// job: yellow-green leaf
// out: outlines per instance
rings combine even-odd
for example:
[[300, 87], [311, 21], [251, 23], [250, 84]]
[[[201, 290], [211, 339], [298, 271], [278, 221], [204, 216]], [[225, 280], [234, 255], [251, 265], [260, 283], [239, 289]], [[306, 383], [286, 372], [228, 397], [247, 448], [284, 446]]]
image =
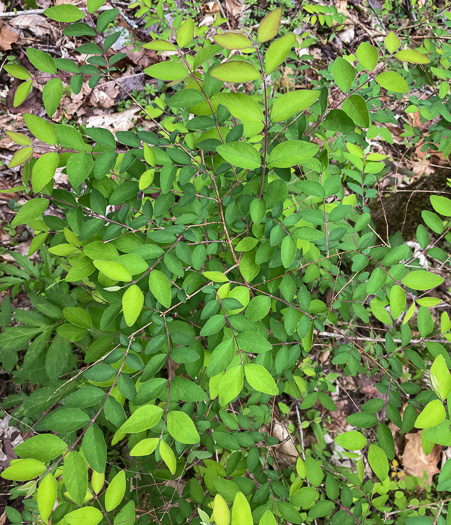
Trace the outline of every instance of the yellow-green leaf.
[[36, 199], [32, 199], [26, 202], [19, 211], [16, 216], [13, 220], [11, 224], [14, 227], [31, 222], [33, 220], [40, 218], [49, 205], [49, 199], [38, 198]]
[[48, 144], [52, 145], [56, 145], [56, 136], [55, 131], [53, 125], [49, 122], [35, 115], [31, 114], [24, 114], [24, 119], [27, 126], [31, 133], [39, 140]]
[[245, 496], [242, 492], [237, 492], [233, 503], [232, 512], [232, 525], [248, 525], [253, 523], [252, 512], [249, 504]]
[[67, 23], [76, 22], [86, 16], [82, 11], [75, 6], [70, 4], [61, 4], [44, 10], [44, 15], [53, 20], [59, 22], [63, 22]]
[[295, 258], [297, 251], [297, 245], [296, 241], [292, 235], [288, 235], [282, 240], [281, 249], [281, 255], [282, 263], [285, 268], [289, 268]]
[[278, 33], [281, 21], [282, 12], [281, 8], [276, 8], [265, 16], [260, 23], [258, 30], [258, 39], [260, 43], [268, 41], [274, 38]]
[[79, 452], [72, 450], [64, 457], [63, 478], [64, 484], [70, 497], [77, 505], [81, 506], [85, 499], [88, 486], [88, 469], [86, 461], [82, 455]]
[[296, 37], [292, 32], [272, 42], [265, 54], [265, 65], [266, 73], [269, 74], [273, 72], [288, 56], [292, 47], [296, 41]]
[[34, 48], [27, 48], [26, 50], [27, 56], [29, 60], [34, 67], [40, 71], [52, 74], [57, 74], [57, 68], [54, 61], [51, 56], [47, 53], [41, 50]]
[[375, 77], [376, 82], [382, 87], [390, 91], [397, 93], [409, 93], [409, 88], [407, 82], [397, 73], [393, 71], [388, 71], [381, 73]]
[[253, 237], [244, 237], [246, 238], [240, 240], [235, 249], [236, 251], [240, 252], [246, 252], [252, 250], [258, 243], [258, 239], [257, 239]]
[[137, 285], [133, 284], [126, 291], [123, 296], [122, 301], [122, 305], [124, 317], [127, 325], [132, 326], [138, 318], [141, 312], [144, 302], [144, 296], [141, 290]]
[[36, 193], [40, 192], [50, 181], [52, 181], [56, 170], [59, 164], [59, 155], [55, 152], [48, 152], [39, 157], [33, 166], [31, 179], [32, 183], [33, 192]]
[[354, 67], [348, 61], [341, 57], [338, 57], [334, 62], [332, 66], [332, 74], [335, 81], [340, 89], [345, 93], [349, 90], [356, 76], [356, 72]]
[[442, 299], [434, 297], [424, 297], [420, 299], [417, 299], [417, 303], [421, 306], [424, 306], [429, 308], [434, 307], [441, 303]]
[[234, 117], [245, 122], [259, 122], [263, 121], [263, 113], [255, 99], [248, 95], [243, 93], [219, 93], [214, 97], [216, 101], [225, 106]]
[[356, 51], [357, 58], [363, 67], [369, 71], [373, 71], [376, 66], [378, 62], [378, 53], [377, 48], [366, 42], [362, 42], [359, 46]]
[[150, 76], [164, 81], [178, 81], [183, 79], [188, 76], [189, 72], [182, 64], [176, 62], [170, 61], [165, 61], [153, 65], [145, 69], [144, 68], [144, 72]]
[[155, 167], [156, 163], [156, 157], [154, 152], [150, 146], [146, 143], [144, 145], [144, 158], [147, 163], [152, 166]]
[[398, 49], [401, 44], [400, 40], [396, 34], [392, 32], [391, 32], [385, 37], [384, 42], [385, 46], [388, 52], [392, 54], [392, 53]]
[[246, 378], [249, 383], [251, 387], [260, 392], [270, 395], [279, 395], [279, 390], [272, 376], [263, 366], [256, 364], [247, 364], [244, 368]]
[[414, 64], [425, 64], [431, 61], [421, 53], [417, 51], [413, 50], [401, 50], [395, 54], [395, 57], [402, 62], [406, 62]]
[[23, 67], [19, 65], [11, 64], [4, 66], [5, 71], [6, 71], [12, 76], [15, 78], [22, 80], [26, 80], [31, 79], [31, 74]]
[[103, 487], [104, 483], [105, 475], [104, 473], [99, 473], [94, 470], [93, 469], [91, 480], [91, 487], [95, 494], [99, 493]]
[[260, 74], [256, 68], [248, 62], [235, 60], [226, 62], [214, 68], [210, 73], [212, 77], [226, 82], [237, 83], [252, 81], [260, 78]]
[[277, 145], [271, 152], [268, 158], [268, 163], [271, 167], [286, 168], [292, 167], [296, 165], [301, 164], [311, 159], [317, 152], [319, 148], [315, 143], [309, 143], [304, 141], [292, 140], [287, 140]]
[[448, 217], [451, 217], [451, 199], [441, 196], [436, 195], [432, 195], [430, 198], [431, 203], [435, 211], [441, 215]]
[[217, 34], [214, 38], [217, 44], [227, 49], [234, 50], [239, 50], [251, 47], [252, 43], [248, 37], [242, 32], [238, 31], [226, 31], [225, 33]]
[[246, 169], [258, 169], [261, 165], [261, 158], [259, 152], [251, 145], [245, 142], [236, 141], [217, 146], [216, 150], [224, 159], [227, 162], [234, 166]]
[[416, 306], [416, 302], [414, 300], [411, 305], [407, 311], [402, 324], [406, 324], [411, 318], [414, 315]]
[[120, 470], [113, 479], [109, 485], [105, 495], [105, 510], [109, 512], [115, 509], [122, 501], [125, 494], [126, 486], [126, 478], [124, 470]]
[[367, 439], [360, 432], [356, 431], [349, 431], [339, 435], [335, 438], [335, 442], [340, 446], [348, 450], [360, 450], [367, 445]]
[[188, 16], [182, 24], [177, 33], [176, 39], [177, 43], [180, 48], [184, 48], [194, 37], [194, 24], [193, 20]]
[[82, 184], [82, 183], [89, 175], [94, 165], [92, 155], [84, 152], [79, 152], [70, 156], [68, 160], [66, 165], [66, 169], [69, 181], [73, 187], [76, 187]]
[[28, 256], [30, 256], [36, 252], [42, 245], [44, 243], [48, 236], [48, 232], [42, 232], [36, 235], [35, 235], [30, 244], [29, 250], [28, 252]]
[[144, 405], [137, 408], [126, 422], [116, 432], [125, 434], [128, 433], [139, 433], [149, 429], [156, 425], [160, 420], [163, 413], [163, 409], [154, 405]]
[[13, 107], [17, 107], [23, 103], [32, 90], [32, 80], [21, 83], [18, 87], [17, 87], [15, 92], [13, 104]]
[[87, 0], [87, 3], [88, 13], [92, 14], [96, 11], [104, 4], [106, 0]]
[[160, 448], [159, 450], [161, 457], [171, 473], [175, 476], [177, 463], [175, 455], [173, 451], [165, 441], [161, 440], [160, 443]]
[[168, 278], [161, 271], [157, 270], [152, 270], [149, 276], [149, 288], [154, 296], [165, 308], [170, 308], [172, 300], [171, 293], [171, 284]]
[[215, 282], [228, 282], [229, 280], [225, 274], [221, 272], [215, 271], [207, 271], [202, 274], [209, 280]]
[[48, 81], [44, 86], [42, 94], [44, 106], [49, 117], [53, 116], [60, 103], [61, 99], [63, 95], [63, 84], [60, 78], [53, 78]]
[[170, 435], [176, 440], [184, 444], [197, 444], [200, 440], [199, 434], [192, 420], [185, 412], [179, 411], [169, 411], [167, 417], [167, 427]]
[[2, 472], [1, 477], [7, 480], [18, 481], [27, 481], [35, 478], [41, 475], [45, 472], [46, 468], [45, 464], [43, 462], [33, 459], [23, 459], [19, 460], [15, 460], [13, 464], [7, 468]]
[[32, 157], [34, 151], [32, 147], [26, 147], [19, 149], [13, 156], [10, 162], [9, 163], [9, 168], [12, 168], [20, 165], [24, 163]]
[[259, 521], [259, 525], [277, 525], [277, 522], [275, 518], [273, 513], [269, 510], [267, 510], [263, 515]]
[[223, 497], [219, 493], [215, 497], [213, 505], [213, 519], [217, 525], [230, 525], [230, 512], [226, 502]]
[[433, 427], [438, 425], [445, 420], [446, 416], [446, 411], [441, 400], [435, 399], [427, 404], [423, 410], [418, 416], [415, 422], [415, 428], [426, 428]]
[[271, 111], [271, 120], [274, 122], [278, 122], [286, 120], [295, 114], [306, 109], [318, 99], [320, 92], [311, 90], [298, 90], [296, 91], [289, 92], [275, 99]]
[[219, 401], [221, 406], [226, 405], [239, 395], [243, 387], [243, 368], [240, 366], [234, 366], [236, 367], [229, 368], [223, 376], [222, 376], [219, 387]]
[[159, 442], [159, 438], [145, 438], [136, 444], [132, 449], [130, 453], [131, 457], [141, 456], [145, 456], [149, 455], [154, 452], [157, 447]]
[[451, 375], [448, 369], [444, 356], [440, 353], [435, 359], [431, 368], [430, 375], [432, 385], [434, 389], [440, 396], [442, 400], [445, 400], [451, 392]]
[[32, 145], [32, 141], [31, 140], [27, 135], [20, 133], [16, 132], [6, 131], [6, 133], [15, 143], [20, 145], [27, 146]]
[[178, 49], [173, 44], [165, 40], [154, 40], [154, 41], [147, 43], [143, 45], [143, 48], [158, 51], [175, 51]]
[[94, 507], [88, 506], [90, 507], [83, 507], [75, 510], [69, 513], [64, 516], [64, 520], [70, 525], [97, 525], [103, 519], [103, 515], [101, 511]]
[[114, 261], [100, 260], [94, 260], [93, 263], [96, 268], [106, 276], [114, 281], [121, 281], [128, 282], [132, 281], [132, 277], [129, 271], [123, 265], [119, 263]]
[[390, 309], [393, 319], [398, 319], [404, 309], [406, 305], [406, 294], [403, 288], [398, 285], [394, 285], [390, 291]]
[[149, 169], [144, 172], [140, 177], [139, 182], [139, 189], [142, 190], [148, 188], [152, 183], [154, 179], [155, 174], [155, 170], [153, 169]]
[[389, 466], [388, 459], [386, 453], [378, 446], [370, 443], [368, 454], [368, 461], [373, 471], [382, 483], [387, 477], [389, 470]]
[[40, 482], [37, 495], [37, 501], [41, 519], [46, 523], [48, 523], [48, 519], [52, 513], [53, 507], [55, 503], [57, 494], [57, 484], [55, 479], [53, 475], [50, 473], [45, 476], [45, 478]]
[[402, 284], [406, 286], [415, 290], [420, 290], [422, 291], [431, 289], [436, 287], [443, 283], [444, 279], [440, 276], [424, 270], [417, 270], [409, 273], [401, 280]]
[[385, 309], [386, 304], [387, 306], [388, 301], [383, 301], [377, 297], [373, 298], [370, 303], [370, 308], [374, 316], [380, 321], [385, 324], [389, 325], [393, 323], [389, 313]]
[[365, 128], [369, 127], [370, 123], [370, 118], [368, 108], [366, 103], [364, 99], [359, 95], [351, 95], [343, 101], [342, 105], [342, 109], [353, 121], [356, 125]]

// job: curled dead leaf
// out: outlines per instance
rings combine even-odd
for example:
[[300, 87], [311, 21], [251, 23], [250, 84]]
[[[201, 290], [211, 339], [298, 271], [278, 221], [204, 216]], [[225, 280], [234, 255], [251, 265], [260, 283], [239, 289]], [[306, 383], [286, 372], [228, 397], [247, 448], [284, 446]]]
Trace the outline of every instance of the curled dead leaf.
[[405, 435], [406, 445], [402, 457], [402, 466], [406, 475], [411, 475], [425, 479], [424, 474], [425, 470], [428, 476], [428, 480], [424, 480], [431, 485], [432, 482], [432, 477], [441, 471], [437, 466], [440, 459], [442, 447], [439, 445], [435, 445], [430, 454], [426, 456], [421, 443], [421, 433], [409, 433]]

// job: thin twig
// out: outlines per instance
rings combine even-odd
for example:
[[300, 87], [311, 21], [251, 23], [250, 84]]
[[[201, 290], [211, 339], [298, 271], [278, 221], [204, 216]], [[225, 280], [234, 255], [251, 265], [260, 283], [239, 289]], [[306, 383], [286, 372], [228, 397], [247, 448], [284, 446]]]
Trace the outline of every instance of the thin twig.
[[[45, 11], [47, 9], [32, 9], [28, 10], [25, 10], [12, 12], [12, 11], [0, 13], [0, 18], [13, 18], [18, 16], [29, 15], [42, 15]], [[99, 12], [109, 10], [112, 8], [109, 6], [102, 6], [96, 11]]]
[[[414, 339], [409, 342], [409, 344], [421, 344], [425, 342], [434, 342], [448, 345], [449, 341], [445, 339]], [[357, 341], [380, 342], [381, 340], [380, 338], [376, 338], [360, 336], [346, 336], [346, 339]], [[319, 332], [317, 337], [326, 338], [333, 338], [337, 339], [344, 338], [344, 335], [328, 332]], [[402, 344], [402, 339], [393, 339], [393, 342]]]

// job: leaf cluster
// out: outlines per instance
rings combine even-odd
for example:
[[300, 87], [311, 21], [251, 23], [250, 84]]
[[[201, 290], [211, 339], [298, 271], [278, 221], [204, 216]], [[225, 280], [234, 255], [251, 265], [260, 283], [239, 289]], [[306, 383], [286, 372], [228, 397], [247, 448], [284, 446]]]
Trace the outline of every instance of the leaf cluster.
[[[17, 265], [1, 265], [0, 288], [14, 296], [25, 289], [34, 309], [22, 310], [5, 298], [0, 313], [2, 366], [20, 385], [33, 384], [33, 389], [8, 396], [4, 407], [37, 433], [16, 448], [17, 457], [1, 476], [17, 484], [12, 495], [26, 495], [26, 515], [51, 524], [150, 523], [154, 514], [160, 523], [274, 524], [279, 523], [381, 523], [396, 510], [404, 523], [445, 523], [435, 507], [418, 509], [396, 505], [389, 473], [397, 452], [389, 423], [401, 433], [420, 432], [424, 454], [430, 454], [435, 444], [451, 447], [449, 407], [451, 320], [440, 299], [429, 292], [444, 286], [449, 257], [451, 198], [433, 194], [430, 199], [434, 212], [424, 210], [417, 231], [418, 246], [434, 265], [424, 269], [418, 254], [396, 234], [385, 240], [373, 227], [368, 205], [377, 195], [377, 183], [387, 172], [386, 155], [371, 151], [371, 140], [393, 138], [385, 125], [393, 116], [379, 98], [419, 100], [411, 91], [423, 70], [437, 77], [447, 74], [448, 62], [432, 67], [442, 47], [430, 44], [411, 50], [391, 31], [380, 49], [364, 41], [352, 56], [337, 57], [313, 88], [272, 93], [270, 80], [300, 42], [292, 32], [279, 36], [282, 12], [277, 8], [266, 15], [256, 31], [219, 31], [211, 43], [190, 16], [175, 21], [171, 30], [143, 46], [167, 57], [144, 72], [175, 89], [159, 96], [162, 112], [148, 116], [155, 128], [112, 132], [102, 128], [77, 129], [29, 114], [24, 117], [30, 135], [7, 132], [19, 148], [9, 166], [23, 165], [23, 191], [32, 197], [17, 212], [11, 226], [27, 225], [35, 232], [29, 255], [39, 251], [42, 262], [33, 265], [27, 257], [14, 256]], [[87, 39], [76, 51], [90, 56], [84, 66], [29, 48], [26, 55], [36, 69], [54, 75], [44, 88], [44, 103], [49, 119], [54, 115], [65, 90], [59, 72], [71, 73], [70, 88], [77, 94], [86, 80], [92, 89], [104, 78], [111, 79], [121, 55], [108, 53], [119, 33], [104, 34], [119, 12], [113, 8], [97, 12], [103, 1], [88, 0], [87, 12], [65, 3], [45, 10], [50, 19], [68, 24], [63, 33]], [[380, 394], [362, 404], [345, 420], [352, 430], [326, 430], [337, 412], [337, 384], [345, 376], [370, 378]], [[275, 406], [283, 413], [296, 412], [296, 423], [287, 429], [296, 455], [284, 465], [281, 443], [272, 430]], [[19, 106], [30, 89], [33, 75], [22, 66], [8, 65], [7, 72], [21, 81], [14, 102]], [[440, 475], [437, 491], [451, 491], [449, 461]], [[163, 2], [145, 11], [164, 24]], [[67, 174], [68, 188], [53, 186], [57, 169]], [[330, 340], [328, 364], [319, 360], [318, 347]], [[364, 346], [355, 331], [363, 325], [369, 333]], [[428, 98], [430, 105], [448, 97], [444, 91]], [[43, 142], [48, 151], [37, 157], [35, 143]], [[427, 369], [431, 384], [427, 387], [418, 379]], [[330, 89], [340, 90], [340, 98], [330, 103]], [[337, 467], [334, 452], [349, 462]], [[179, 491], [173, 482], [184, 480]]]

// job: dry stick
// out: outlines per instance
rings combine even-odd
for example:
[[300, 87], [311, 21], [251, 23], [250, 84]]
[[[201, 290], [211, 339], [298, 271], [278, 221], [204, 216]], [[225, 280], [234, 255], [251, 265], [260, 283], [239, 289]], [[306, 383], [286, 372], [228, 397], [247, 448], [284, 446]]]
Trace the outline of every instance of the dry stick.
[[400, 509], [389, 512], [384, 514], [385, 519], [393, 515], [410, 510], [413, 510], [421, 508], [434, 506], [437, 505], [443, 505], [446, 503], [451, 501], [451, 498], [446, 498], [448, 499], [441, 500], [437, 502], [433, 502], [414, 506], [410, 505], [409, 505], [404, 509]]
[[297, 403], [295, 407], [298, 423], [298, 428], [300, 436], [301, 442], [301, 450], [304, 462], [306, 458], [305, 453], [304, 442], [302, 424], [299, 411], [299, 406], [298, 408]]
[[440, 505], [440, 507], [434, 520], [433, 525], [436, 525], [438, 521], [438, 519], [442, 511], [444, 505], [443, 501]]
[[[421, 344], [425, 342], [435, 342], [445, 344], [449, 344], [449, 341], [445, 339], [414, 339], [409, 342], [409, 345], [416, 344]], [[363, 341], [372, 342], [376, 343], [381, 341], [381, 338], [363, 337], [365, 336], [346, 336], [347, 340], [358, 341]], [[340, 339], [344, 337], [342, 334], [340, 334], [329, 332], [318, 332], [318, 337], [325, 338], [329, 338]], [[402, 340], [397, 338], [392, 340], [396, 343], [401, 343], [402, 345]], [[381, 356], [382, 359], [385, 356]]]
[[[11, 18], [24, 15], [40, 15], [44, 13], [46, 9], [31, 9], [29, 10], [25, 10], [13, 12], [4, 12], [0, 13], [0, 18]], [[100, 6], [96, 11], [96, 12], [107, 11], [105, 10], [110, 10], [110, 6]]]

